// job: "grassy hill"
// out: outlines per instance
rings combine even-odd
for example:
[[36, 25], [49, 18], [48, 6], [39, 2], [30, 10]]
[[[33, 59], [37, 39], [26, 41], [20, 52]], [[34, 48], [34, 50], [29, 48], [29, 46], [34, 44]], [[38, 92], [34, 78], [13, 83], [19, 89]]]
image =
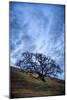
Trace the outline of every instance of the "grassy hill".
[[20, 69], [15, 68], [11, 67], [10, 70], [10, 98], [17, 98], [28, 97], [47, 96], [63, 95], [65, 94], [65, 86], [64, 88], [65, 82], [62, 80], [57, 79], [53, 78], [45, 77], [46, 82], [45, 80], [45, 82], [41, 81], [43, 80], [37, 79], [31, 76], [27, 73], [25, 72], [21, 72]]

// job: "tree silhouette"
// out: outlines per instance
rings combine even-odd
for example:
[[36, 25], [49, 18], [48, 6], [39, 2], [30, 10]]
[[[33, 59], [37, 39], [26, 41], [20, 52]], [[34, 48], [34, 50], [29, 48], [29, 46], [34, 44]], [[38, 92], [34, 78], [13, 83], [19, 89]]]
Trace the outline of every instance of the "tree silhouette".
[[23, 54], [22, 52], [22, 56], [21, 59], [17, 61], [16, 65], [20, 67], [21, 70], [25, 68], [27, 72], [28, 68], [31, 72], [36, 72], [39, 76], [39, 78], [43, 81], [45, 81], [45, 77], [48, 76], [58, 77], [58, 74], [61, 73], [62, 73], [62, 71], [59, 65], [57, 65], [55, 61], [52, 59], [48, 57], [47, 56], [40, 53], [36, 53], [36, 54], [28, 52], [24, 52]]

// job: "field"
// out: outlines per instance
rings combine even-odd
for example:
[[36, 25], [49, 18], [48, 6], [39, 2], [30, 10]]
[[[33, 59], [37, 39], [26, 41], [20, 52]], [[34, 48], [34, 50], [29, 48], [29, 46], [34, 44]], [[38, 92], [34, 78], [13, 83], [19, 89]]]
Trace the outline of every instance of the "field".
[[29, 75], [31, 74], [21, 71], [20, 70], [20, 69], [15, 68], [11, 67], [10, 70], [10, 98], [18, 98], [33, 97], [38, 97], [47, 96], [51, 96], [64, 95], [65, 93], [65, 82], [62, 80], [57, 79], [48, 77], [45, 77], [45, 80], [47, 81], [43, 82], [43, 81], [32, 76]]

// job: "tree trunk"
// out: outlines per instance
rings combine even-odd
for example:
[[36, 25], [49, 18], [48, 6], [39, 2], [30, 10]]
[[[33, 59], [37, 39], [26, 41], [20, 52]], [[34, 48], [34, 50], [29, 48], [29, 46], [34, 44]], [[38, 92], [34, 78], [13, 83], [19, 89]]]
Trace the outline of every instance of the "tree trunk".
[[44, 80], [45, 82], [44, 75], [38, 72], [37, 72], [39, 76], [39, 77], [43, 82]]
[[47, 76], [46, 72], [44, 76], [46, 77]]
[[44, 81], [45, 81], [44, 76], [42, 74], [41, 80]]

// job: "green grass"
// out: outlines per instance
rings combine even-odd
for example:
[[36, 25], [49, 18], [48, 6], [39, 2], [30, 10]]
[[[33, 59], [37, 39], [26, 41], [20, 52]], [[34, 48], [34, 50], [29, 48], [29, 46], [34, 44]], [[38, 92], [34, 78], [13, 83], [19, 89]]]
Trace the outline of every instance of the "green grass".
[[10, 78], [11, 78], [10, 81], [10, 94], [11, 98], [25, 97], [29, 97], [42, 96], [51, 96], [60, 95], [64, 95], [65, 93], [64, 83], [60, 82], [59, 82], [56, 80], [52, 80], [48, 77], [44, 78], [47, 80], [44, 82], [39, 79], [36, 79], [28, 74], [24, 72], [19, 71], [21, 70], [16, 70], [13, 68], [11, 68], [10, 75], [11, 73]]

